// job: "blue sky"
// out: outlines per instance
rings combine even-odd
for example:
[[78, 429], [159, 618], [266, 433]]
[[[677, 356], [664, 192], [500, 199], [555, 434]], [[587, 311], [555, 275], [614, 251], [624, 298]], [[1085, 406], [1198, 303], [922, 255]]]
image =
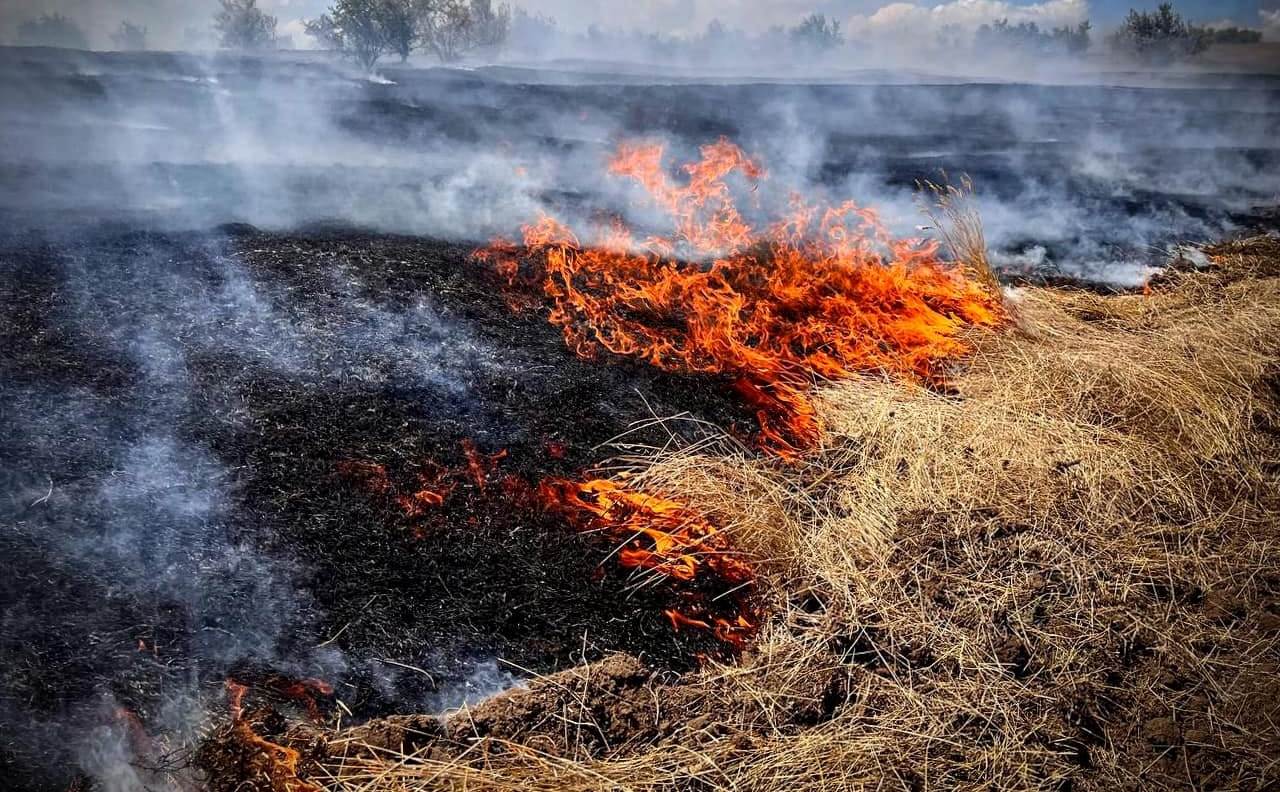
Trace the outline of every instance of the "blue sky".
[[[1176, 0], [1173, 5], [1186, 15], [1202, 21], [1215, 21], [1227, 18], [1234, 19], [1242, 23], [1257, 24], [1260, 3], [1256, 0]], [[1159, 5], [1160, 0], [1092, 0], [1091, 5], [1092, 15], [1097, 23], [1107, 23], [1117, 21], [1125, 15], [1130, 8], [1142, 10], [1152, 9]]]

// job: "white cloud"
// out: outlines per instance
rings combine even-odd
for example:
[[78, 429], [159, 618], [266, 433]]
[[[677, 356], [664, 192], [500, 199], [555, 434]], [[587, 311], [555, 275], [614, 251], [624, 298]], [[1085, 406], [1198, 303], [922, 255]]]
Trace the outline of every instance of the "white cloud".
[[931, 5], [912, 2], [892, 2], [869, 14], [852, 15], [847, 22], [850, 33], [876, 36], [909, 34], [914, 35], [936, 33], [951, 25], [968, 31], [998, 19], [1008, 19], [1011, 24], [1034, 22], [1042, 28], [1077, 24], [1089, 18], [1089, 4], [1087, 0], [1050, 0], [1026, 5], [1000, 0], [954, 0], [950, 2]]

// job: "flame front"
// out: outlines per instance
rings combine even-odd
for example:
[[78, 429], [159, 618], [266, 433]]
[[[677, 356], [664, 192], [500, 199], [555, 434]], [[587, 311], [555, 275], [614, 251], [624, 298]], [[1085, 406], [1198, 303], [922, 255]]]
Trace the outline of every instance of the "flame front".
[[602, 351], [643, 360], [661, 369], [726, 376], [755, 411], [764, 448], [789, 459], [818, 444], [821, 427], [809, 393], [817, 378], [849, 378], [860, 371], [933, 378], [940, 363], [969, 351], [959, 332], [967, 326], [995, 326], [1004, 319], [999, 298], [961, 268], [940, 260], [936, 242], [891, 238], [874, 211], [849, 203], [821, 209], [793, 196], [788, 216], [758, 232], [744, 218], [733, 198], [729, 178], [735, 173], [755, 183], [766, 176], [762, 165], [725, 139], [702, 148], [700, 161], [683, 166], [684, 183], [672, 183], [663, 167], [663, 148], [652, 144], [624, 144], [609, 164], [610, 173], [635, 180], [672, 219], [675, 233], [638, 240], [619, 221], [602, 231], [598, 243], [585, 247], [568, 227], [548, 215], [524, 228], [524, 251], [499, 241], [476, 254], [514, 284], [532, 265], [534, 281], [551, 303], [550, 321], [561, 327], [568, 343], [579, 355], [592, 356]]

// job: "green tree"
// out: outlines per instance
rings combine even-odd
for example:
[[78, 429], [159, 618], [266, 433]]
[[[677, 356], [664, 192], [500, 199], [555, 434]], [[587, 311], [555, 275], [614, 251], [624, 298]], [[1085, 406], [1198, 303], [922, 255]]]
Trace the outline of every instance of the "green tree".
[[795, 27], [790, 30], [790, 35], [793, 41], [804, 47], [819, 51], [824, 51], [832, 49], [838, 46], [844, 41], [840, 31], [840, 24], [837, 20], [829, 19], [824, 15], [814, 13], [805, 18]]
[[1173, 9], [1172, 3], [1162, 3], [1154, 12], [1141, 12], [1131, 9], [1120, 29], [1113, 38], [1112, 44], [1122, 51], [1149, 60], [1166, 61], [1196, 55], [1209, 47], [1209, 38], [1205, 30], [1192, 25]]

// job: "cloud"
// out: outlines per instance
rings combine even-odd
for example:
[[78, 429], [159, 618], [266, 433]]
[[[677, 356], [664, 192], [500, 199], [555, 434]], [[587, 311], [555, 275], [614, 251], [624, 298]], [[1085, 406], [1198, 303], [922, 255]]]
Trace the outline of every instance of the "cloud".
[[1027, 5], [1001, 0], [952, 0], [952, 2], [931, 5], [912, 2], [895, 2], [887, 4], [870, 14], [855, 14], [848, 19], [847, 28], [853, 34], [867, 34], [877, 36], [911, 34], [932, 34], [949, 27], [971, 30], [999, 19], [1007, 19], [1012, 25], [1031, 21], [1043, 28], [1077, 24], [1088, 19], [1090, 10], [1088, 0], [1047, 0]]

